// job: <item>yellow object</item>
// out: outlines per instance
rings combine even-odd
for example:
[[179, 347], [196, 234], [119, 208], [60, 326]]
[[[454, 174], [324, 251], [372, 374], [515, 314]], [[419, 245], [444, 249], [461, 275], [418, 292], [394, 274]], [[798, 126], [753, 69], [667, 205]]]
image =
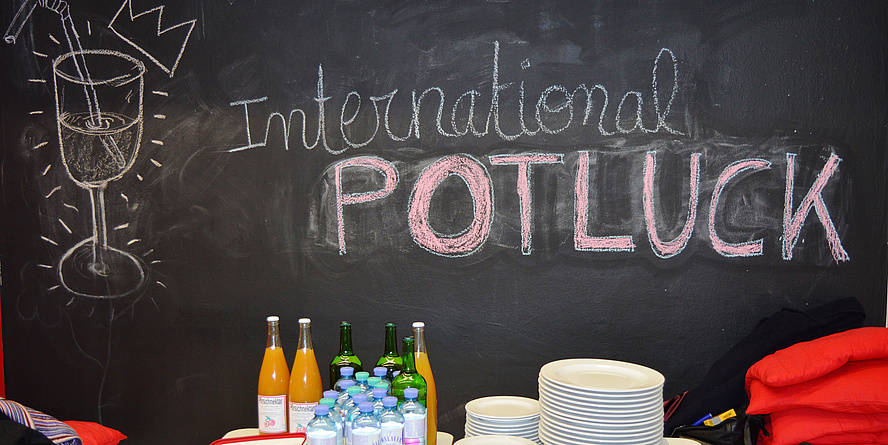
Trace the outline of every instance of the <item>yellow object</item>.
[[736, 417], [736, 413], [734, 409], [731, 409], [711, 419], [704, 421], [704, 425], [709, 426], [714, 426], [718, 425], [728, 419], [734, 417]]
[[424, 339], [424, 323], [420, 322], [413, 323], [415, 342], [415, 363], [417, 371], [425, 380], [427, 385], [426, 402], [427, 400], [427, 445], [437, 445], [437, 404], [436, 389], [434, 379], [427, 352]]

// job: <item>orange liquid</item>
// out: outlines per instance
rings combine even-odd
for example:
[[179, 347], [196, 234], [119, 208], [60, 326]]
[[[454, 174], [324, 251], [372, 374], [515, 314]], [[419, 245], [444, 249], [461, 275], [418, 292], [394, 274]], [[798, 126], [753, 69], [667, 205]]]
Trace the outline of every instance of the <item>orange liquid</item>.
[[293, 402], [306, 403], [317, 402], [322, 398], [323, 392], [323, 386], [318, 364], [313, 349], [299, 349], [296, 354], [289, 383], [289, 400]]
[[426, 408], [427, 412], [427, 445], [436, 445], [437, 423], [437, 403], [436, 388], [429, 360], [427, 353], [415, 353], [415, 362], [416, 368], [420, 375], [425, 379], [427, 386], [427, 391], [426, 396], [427, 404]]
[[[289, 383], [289, 371], [282, 347], [278, 348], [266, 348], [265, 353], [260, 371], [258, 386], [258, 396], [282, 396], [286, 397]], [[260, 422], [260, 433], [266, 433], [264, 425]], [[275, 425], [271, 425], [270, 428], [279, 429], [280, 425], [276, 422]], [[286, 416], [283, 420], [284, 423], [283, 432], [286, 432]], [[286, 408], [286, 399], [283, 404]]]

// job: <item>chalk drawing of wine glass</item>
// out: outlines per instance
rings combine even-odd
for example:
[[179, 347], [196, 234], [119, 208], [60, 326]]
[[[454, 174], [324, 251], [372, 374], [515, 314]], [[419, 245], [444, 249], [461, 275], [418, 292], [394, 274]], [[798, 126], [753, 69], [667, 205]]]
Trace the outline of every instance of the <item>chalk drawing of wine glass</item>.
[[143, 101], [145, 65], [141, 61], [123, 53], [107, 50], [76, 50], [58, 57], [53, 64], [57, 124], [62, 161], [69, 177], [80, 187], [88, 190], [91, 198], [93, 234], [70, 249], [62, 256], [57, 270], [63, 287], [77, 295], [96, 298], [114, 298], [128, 295], [142, 288], [147, 281], [145, 264], [139, 257], [108, 245], [105, 204], [105, 191], [109, 182], [119, 179], [131, 168], [137, 157], [141, 142], [143, 123]]

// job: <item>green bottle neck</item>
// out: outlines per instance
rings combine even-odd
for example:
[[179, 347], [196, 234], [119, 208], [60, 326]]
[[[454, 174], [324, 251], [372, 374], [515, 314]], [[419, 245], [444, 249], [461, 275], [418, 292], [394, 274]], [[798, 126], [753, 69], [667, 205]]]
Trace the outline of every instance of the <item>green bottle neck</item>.
[[404, 355], [403, 366], [401, 372], [404, 373], [417, 373], [416, 369], [414, 353], [414, 337], [405, 337], [403, 340], [403, 347]]
[[340, 325], [340, 348], [339, 355], [354, 355], [352, 350], [351, 327], [349, 323], [344, 323]]
[[395, 323], [387, 323], [385, 329], [386, 329], [385, 338], [385, 348], [383, 356], [388, 357], [399, 357], [397, 346], [397, 329]]

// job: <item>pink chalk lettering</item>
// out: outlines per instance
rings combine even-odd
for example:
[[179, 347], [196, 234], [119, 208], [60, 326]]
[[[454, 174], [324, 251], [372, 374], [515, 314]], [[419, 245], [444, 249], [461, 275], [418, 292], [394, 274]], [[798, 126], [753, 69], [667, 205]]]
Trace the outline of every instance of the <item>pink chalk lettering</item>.
[[498, 155], [488, 156], [492, 165], [518, 165], [517, 191], [519, 196], [522, 233], [522, 254], [526, 255], [530, 255], [532, 251], [532, 196], [530, 184], [530, 174], [531, 176], [530, 164], [559, 164], [563, 163], [563, 154], [523, 154], [519, 155]]
[[728, 243], [722, 240], [718, 235], [715, 228], [716, 215], [721, 195], [729, 181], [742, 172], [748, 170], [763, 170], [770, 169], [771, 163], [765, 160], [752, 158], [737, 161], [725, 168], [719, 176], [712, 195], [709, 217], [709, 234], [714, 250], [726, 257], [747, 257], [763, 255], [763, 239], [740, 243]]
[[797, 155], [792, 153], [786, 153], [787, 165], [784, 214], [783, 255], [783, 260], [792, 260], [793, 250], [798, 240], [801, 229], [813, 205], [820, 222], [826, 231], [827, 239], [833, 257], [837, 263], [841, 261], [849, 261], [850, 257], [843, 247], [822, 196], [822, 191], [831, 177], [836, 171], [841, 160], [837, 155], [831, 154], [824, 167], [800, 204], [797, 211], [793, 216], [794, 162]]
[[[379, 157], [371, 156], [363, 156], [343, 160], [337, 163], [334, 168], [334, 174], [338, 231], [339, 251], [340, 255], [346, 255], [345, 227], [343, 213], [343, 206], [364, 203], [383, 198], [392, 193], [397, 186], [399, 181], [398, 172], [392, 163]], [[371, 168], [379, 172], [385, 178], [385, 185], [380, 189], [372, 192], [342, 193], [342, 170], [351, 167]]]
[[700, 158], [701, 154], [697, 153], [692, 154], [690, 162], [690, 195], [688, 207], [688, 216], [685, 224], [680, 234], [674, 240], [666, 242], [662, 241], [657, 233], [654, 204], [653, 200], [654, 182], [656, 163], [655, 158], [656, 152], [647, 152], [644, 173], [643, 201], [645, 217], [649, 240], [656, 255], [662, 258], [669, 258], [678, 254], [685, 248], [693, 232], [695, 224], [699, 192], [700, 170]]
[[589, 168], [590, 160], [588, 151], [580, 151], [579, 156], [575, 190], [575, 206], [576, 212], [574, 238], [576, 251], [616, 252], [625, 251], [632, 252], [636, 248], [631, 236], [618, 236], [596, 237], [588, 235], [589, 189]]
[[[422, 172], [415, 185], [410, 198], [408, 217], [409, 226], [414, 241], [429, 252], [446, 257], [461, 257], [471, 255], [483, 245], [489, 234], [493, 218], [493, 188], [491, 179], [485, 167], [476, 159], [467, 155], [450, 155], [437, 160]], [[453, 175], [459, 176], [466, 184], [472, 197], [474, 215], [473, 220], [468, 229], [457, 235], [438, 234], [431, 226], [429, 212], [432, 197], [435, 191], [444, 180]]]

